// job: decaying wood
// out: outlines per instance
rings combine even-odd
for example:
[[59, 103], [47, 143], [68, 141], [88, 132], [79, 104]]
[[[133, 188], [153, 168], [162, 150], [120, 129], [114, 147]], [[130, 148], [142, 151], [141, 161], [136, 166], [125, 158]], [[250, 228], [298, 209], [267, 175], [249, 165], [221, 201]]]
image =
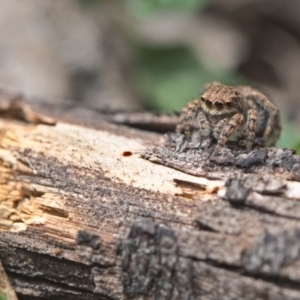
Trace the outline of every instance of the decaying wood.
[[271, 148], [255, 149], [248, 153], [231, 145], [217, 158], [211, 159], [208, 153], [193, 149], [176, 154], [174, 142], [176, 135], [159, 133], [174, 127], [174, 117], [137, 113], [93, 111], [63, 103], [60, 108], [1, 93], [0, 101], [0, 257], [11, 282], [20, 299], [247, 299], [300, 299], [300, 158], [292, 150]]

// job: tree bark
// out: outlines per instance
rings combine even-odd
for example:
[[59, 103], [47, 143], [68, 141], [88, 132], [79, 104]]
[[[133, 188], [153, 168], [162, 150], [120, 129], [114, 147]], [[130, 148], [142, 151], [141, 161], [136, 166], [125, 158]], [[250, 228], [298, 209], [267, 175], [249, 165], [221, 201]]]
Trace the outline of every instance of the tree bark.
[[176, 134], [162, 134], [175, 128], [176, 118], [145, 113], [131, 113], [88, 110], [66, 102], [57, 107], [2, 93], [0, 100], [0, 258], [19, 299], [256, 299], [300, 299], [300, 182], [300, 158], [291, 149], [259, 148], [246, 152], [233, 144], [224, 149], [221, 156], [213, 159], [206, 150], [191, 149], [183, 153], [175, 152]]

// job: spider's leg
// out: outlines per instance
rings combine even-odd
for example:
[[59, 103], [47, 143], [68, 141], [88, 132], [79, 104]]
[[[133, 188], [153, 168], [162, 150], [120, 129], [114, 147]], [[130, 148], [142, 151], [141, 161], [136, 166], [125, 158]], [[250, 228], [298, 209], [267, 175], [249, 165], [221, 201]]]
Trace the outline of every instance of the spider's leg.
[[225, 146], [225, 144], [229, 138], [236, 130], [240, 129], [244, 122], [244, 118], [242, 114], [235, 114], [235, 115], [231, 117], [227, 123], [225, 125], [219, 137], [218, 142], [212, 155], [214, 156], [219, 154], [220, 150]]
[[197, 116], [197, 122], [199, 127], [199, 131], [197, 133], [197, 140], [198, 146], [200, 146], [202, 148], [207, 148], [210, 146], [211, 142], [210, 134], [211, 130], [209, 122], [206, 116], [202, 110], [199, 110]]
[[255, 138], [255, 132], [257, 125], [257, 120], [258, 114], [256, 110], [254, 109], [249, 109], [247, 113], [247, 129], [246, 145], [246, 149], [251, 149], [253, 142]]
[[183, 134], [181, 141], [177, 144], [176, 151], [184, 151], [187, 146], [188, 143], [191, 139], [193, 127], [193, 123], [196, 117], [199, 107], [199, 100], [196, 100], [189, 102], [183, 109], [176, 127], [176, 133]]
[[[241, 87], [242, 92], [246, 99], [247, 99], [249, 108], [254, 108], [254, 102], [257, 110], [261, 109], [265, 111], [267, 115], [267, 121], [263, 120], [265, 123], [263, 137], [267, 139], [272, 135], [274, 145], [280, 134], [281, 128], [280, 124], [279, 111], [278, 109], [265, 95], [258, 91], [249, 87]], [[262, 122], [258, 119], [258, 123]]]

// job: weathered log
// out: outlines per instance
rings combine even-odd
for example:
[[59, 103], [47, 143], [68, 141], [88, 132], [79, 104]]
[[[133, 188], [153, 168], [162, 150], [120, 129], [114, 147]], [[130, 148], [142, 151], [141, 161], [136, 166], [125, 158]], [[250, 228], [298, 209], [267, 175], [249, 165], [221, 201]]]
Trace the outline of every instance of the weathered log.
[[0, 101], [0, 258], [19, 299], [291, 299], [300, 299], [300, 201], [300, 158], [291, 149], [257, 148], [247, 153], [233, 144], [224, 150], [219, 158], [210, 158], [209, 152], [191, 149], [183, 153], [175, 152], [176, 134], [161, 134], [174, 128], [175, 118], [150, 114], [101, 111], [94, 111], [64, 103], [59, 107], [32, 102], [19, 96], [13, 96], [1, 93]]

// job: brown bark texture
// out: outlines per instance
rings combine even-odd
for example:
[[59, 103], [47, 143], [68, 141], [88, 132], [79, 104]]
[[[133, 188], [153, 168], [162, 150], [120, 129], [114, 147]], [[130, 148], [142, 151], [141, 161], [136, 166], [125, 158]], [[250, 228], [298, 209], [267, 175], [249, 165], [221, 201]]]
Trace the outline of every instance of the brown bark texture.
[[246, 299], [300, 299], [300, 158], [293, 150], [274, 148], [258, 148], [248, 152], [232, 144], [227, 146], [219, 157], [212, 159], [207, 151], [192, 148], [180, 154], [175, 151], [175, 133], [165, 133], [174, 130], [176, 117], [155, 115], [151, 113], [132, 113], [88, 110], [68, 102], [54, 105], [33, 102], [18, 95], [7, 94], [2, 91], [0, 95], [0, 258], [10, 281], [20, 299]]

